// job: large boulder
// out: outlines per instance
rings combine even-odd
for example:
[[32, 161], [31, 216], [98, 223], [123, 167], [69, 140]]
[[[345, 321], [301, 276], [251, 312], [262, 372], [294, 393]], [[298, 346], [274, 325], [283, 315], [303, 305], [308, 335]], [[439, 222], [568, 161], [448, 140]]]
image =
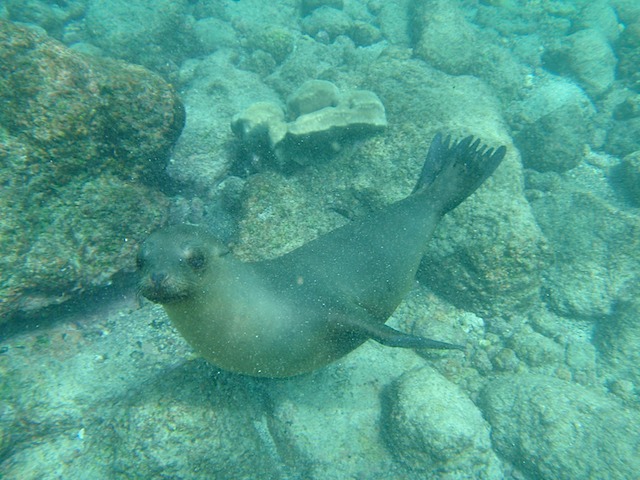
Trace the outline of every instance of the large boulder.
[[636, 410], [625, 407], [614, 399], [595, 390], [590, 390], [576, 384], [545, 376], [521, 374], [501, 377], [489, 383], [481, 395], [479, 405], [492, 428], [492, 441], [498, 452], [514, 465], [518, 465], [529, 478], [552, 479], [601, 478], [635, 478], [640, 465], [638, 453], [640, 448], [637, 432], [640, 427], [640, 417]]
[[499, 479], [504, 477], [500, 461], [491, 449], [490, 427], [478, 409], [462, 390], [430, 367], [425, 367], [404, 374], [390, 390], [387, 411], [384, 419], [388, 441], [393, 454], [413, 471], [427, 478], [460, 478]]
[[586, 146], [591, 143], [594, 137], [594, 123], [596, 109], [582, 89], [570, 81], [546, 73], [525, 90], [520, 100], [512, 104], [509, 114], [509, 120], [515, 132], [515, 142], [521, 152], [524, 167], [540, 171], [555, 171], [562, 172], [574, 168], [582, 162]]
[[168, 200], [150, 185], [157, 182], [166, 164], [169, 149], [180, 133], [184, 120], [183, 107], [173, 90], [160, 78], [140, 67], [112, 61], [100, 61], [80, 55], [35, 31], [0, 21], [0, 98], [3, 104], [0, 116], [0, 215], [3, 219], [0, 229], [0, 299], [0, 322], [20, 311], [29, 311], [68, 299], [74, 293], [109, 284], [116, 273], [131, 266], [137, 243], [149, 230], [162, 223]]
[[466, 12], [458, 3], [445, 0], [418, 0], [411, 5], [411, 27], [413, 35], [415, 55], [437, 69], [452, 75], [473, 75], [488, 83], [495, 91], [512, 94], [520, 90], [526, 69], [519, 65], [512, 51], [500, 45], [501, 40], [493, 28], [481, 28], [468, 19]]
[[563, 175], [530, 173], [527, 183], [531, 199], [530, 204], [538, 224], [552, 246], [555, 257], [562, 260], [549, 265], [545, 272], [544, 299], [553, 311], [564, 316], [586, 320], [603, 321], [615, 314], [617, 302], [627, 300], [629, 289], [638, 283], [638, 272], [640, 268], [640, 221], [634, 211], [622, 209], [613, 198], [604, 171], [585, 165]]
[[86, 41], [99, 47], [106, 54], [114, 58], [122, 59], [164, 72], [175, 70], [175, 66], [185, 59], [197, 46], [195, 31], [186, 14], [186, 0], [141, 0], [134, 2], [123, 0], [114, 0], [107, 2], [96, 0], [89, 0], [86, 7], [84, 36]]
[[555, 48], [550, 48], [544, 57], [545, 65], [550, 69], [565, 74], [571, 75], [578, 84], [593, 98], [598, 98], [612, 87], [616, 74], [617, 58], [605, 34], [596, 28], [587, 28], [576, 32], [570, 35]]

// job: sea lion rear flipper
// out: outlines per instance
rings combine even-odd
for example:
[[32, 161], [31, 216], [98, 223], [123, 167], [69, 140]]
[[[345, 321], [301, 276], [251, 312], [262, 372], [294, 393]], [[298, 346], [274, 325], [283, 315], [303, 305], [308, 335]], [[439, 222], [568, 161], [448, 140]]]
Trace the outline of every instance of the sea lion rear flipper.
[[439, 210], [443, 215], [453, 209], [474, 192], [495, 170], [499, 166], [506, 154], [506, 146], [501, 146], [494, 150], [481, 143], [480, 139], [474, 140], [473, 136], [468, 136], [461, 140], [452, 142], [450, 135], [444, 138], [439, 132], [433, 139], [419, 179], [412, 193], [426, 193], [431, 204], [440, 204]]
[[374, 340], [383, 345], [391, 347], [409, 348], [453, 349], [465, 351], [465, 347], [458, 345], [409, 334], [396, 330], [385, 324], [374, 323], [367, 318], [355, 318], [353, 315], [346, 318], [340, 318], [339, 324], [351, 332]]

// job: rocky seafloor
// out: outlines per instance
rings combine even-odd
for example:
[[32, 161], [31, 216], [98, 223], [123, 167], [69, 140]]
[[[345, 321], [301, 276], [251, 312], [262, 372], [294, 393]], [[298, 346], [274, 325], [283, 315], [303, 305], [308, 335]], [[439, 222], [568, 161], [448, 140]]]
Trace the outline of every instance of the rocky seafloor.
[[[0, 181], [0, 479], [90, 478], [243, 479], [509, 478], [518, 479], [634, 478], [640, 469], [640, 85], [640, 8], [634, 0], [563, 2], [404, 0], [389, 2], [359, 0], [197, 1], [7, 0], [0, 5]], [[369, 342], [338, 362], [316, 372], [285, 380], [257, 379], [226, 373], [194, 356], [160, 308], [135, 295], [134, 257], [137, 244], [158, 225], [185, 221], [206, 225], [221, 235], [242, 259], [275, 257], [355, 217], [410, 194], [432, 136], [439, 130], [457, 136], [473, 134], [492, 146], [507, 145], [507, 159], [486, 185], [441, 222], [423, 261], [416, 286], [389, 322], [401, 330], [467, 345], [467, 353], [400, 350]], [[260, 101], [271, 107], [251, 110]]]

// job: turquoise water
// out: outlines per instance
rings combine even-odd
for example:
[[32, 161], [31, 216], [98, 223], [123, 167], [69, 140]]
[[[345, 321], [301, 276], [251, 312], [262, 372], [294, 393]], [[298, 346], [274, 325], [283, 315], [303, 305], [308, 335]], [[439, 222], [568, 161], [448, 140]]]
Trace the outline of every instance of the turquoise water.
[[[635, 478], [640, 470], [640, 369], [640, 106], [640, 6], [636, 0], [580, 1], [296, 0], [259, 1], [81, 0], [73, 1], [0, 0], [0, 370], [0, 478], [7, 479], [364, 479], [465, 478], [518, 479]], [[491, 147], [507, 146], [506, 159], [483, 187], [442, 220], [428, 246], [415, 285], [387, 323], [402, 331], [466, 346], [466, 352], [399, 349], [369, 341], [345, 357], [315, 372], [286, 379], [254, 378], [226, 372], [198, 357], [169, 321], [163, 309], [137, 294], [135, 260], [139, 244], [157, 227], [184, 222], [203, 225], [215, 232], [245, 261], [277, 257], [345, 223], [408, 196], [415, 185], [432, 138], [438, 131], [459, 138], [472, 134]]]

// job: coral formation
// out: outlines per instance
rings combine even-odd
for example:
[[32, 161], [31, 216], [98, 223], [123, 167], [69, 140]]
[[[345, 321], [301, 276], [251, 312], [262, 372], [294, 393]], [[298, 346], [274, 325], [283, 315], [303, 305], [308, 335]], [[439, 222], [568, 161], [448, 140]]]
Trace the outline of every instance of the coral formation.
[[261, 152], [266, 148], [273, 153], [281, 166], [293, 161], [299, 164], [308, 164], [340, 148], [340, 142], [347, 141], [382, 130], [387, 126], [386, 113], [382, 103], [374, 92], [363, 90], [350, 91], [341, 94], [335, 85], [326, 81], [312, 80], [305, 83], [286, 100], [291, 121], [284, 123], [284, 112], [279, 106], [269, 102], [257, 102], [233, 117], [231, 128], [244, 144], [244, 148], [252, 152]]

